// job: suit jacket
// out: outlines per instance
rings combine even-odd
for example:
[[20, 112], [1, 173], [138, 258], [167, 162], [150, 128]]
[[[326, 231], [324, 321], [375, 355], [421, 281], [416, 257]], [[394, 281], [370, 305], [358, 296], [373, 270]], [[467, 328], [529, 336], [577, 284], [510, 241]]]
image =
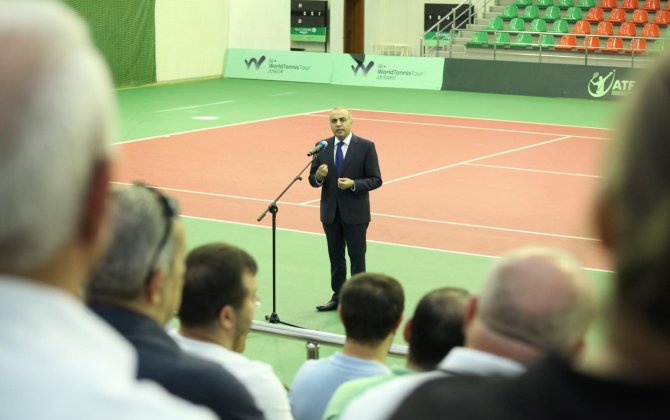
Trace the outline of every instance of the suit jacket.
[[[339, 207], [340, 216], [344, 223], [351, 224], [361, 224], [370, 222], [370, 210], [369, 191], [379, 188], [382, 184], [381, 172], [379, 166], [377, 152], [373, 142], [352, 134], [352, 137], [343, 162], [343, 170], [342, 177], [354, 180], [355, 190], [340, 190], [337, 186], [338, 177], [334, 160], [335, 138], [331, 137], [322, 141], [328, 141], [328, 147], [324, 150], [313, 160], [310, 170], [309, 182], [315, 188], [321, 187], [320, 213], [321, 223], [331, 224], [334, 220], [336, 211]], [[328, 174], [320, 186], [316, 181], [315, 174], [321, 164], [328, 164]]]
[[171, 393], [195, 404], [205, 406], [211, 409], [222, 419], [262, 419], [263, 415], [255, 405], [250, 394], [238, 380], [219, 365], [184, 353], [157, 322], [143, 315], [117, 306], [98, 304], [91, 304], [91, 309], [113, 327], [134, 346], [138, 354], [138, 378], [154, 380]]

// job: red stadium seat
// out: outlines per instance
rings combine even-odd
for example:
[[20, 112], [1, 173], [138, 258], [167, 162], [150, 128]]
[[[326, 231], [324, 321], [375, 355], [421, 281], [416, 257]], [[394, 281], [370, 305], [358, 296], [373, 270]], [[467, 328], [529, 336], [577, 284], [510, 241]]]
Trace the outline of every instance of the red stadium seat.
[[576, 37], [573, 35], [566, 35], [561, 37], [560, 43], [553, 48], [556, 50], [562, 50], [566, 51], [573, 50], [576, 48]]
[[649, 11], [656, 11], [660, 9], [660, 0], [646, 0], [644, 4], [641, 9]]
[[618, 33], [619, 36], [628, 36], [635, 37], [637, 33], [635, 24], [630, 22], [625, 22], [620, 25]]
[[641, 31], [641, 36], [651, 38], [658, 38], [659, 36], [659, 30], [658, 25], [657, 25], [653, 23], [647, 23], [643, 28], [642, 33]]
[[591, 33], [590, 28], [590, 22], [588, 22], [584, 20], [579, 20], [581, 21], [577, 21], [571, 33], [578, 34], [589, 34]]
[[631, 39], [629, 46], [630, 47], [625, 50], [626, 53], [643, 54], [646, 50], [646, 39], [636, 38], [632, 40]]
[[609, 36], [613, 35], [613, 24], [610, 22], [603, 21], [598, 24], [595, 34], [598, 35], [602, 35]]
[[609, 10], [612, 9], [617, 8], [617, 0], [601, 0], [601, 2], [599, 6], [600, 8]]
[[608, 38], [605, 48], [602, 49], [602, 52], [607, 53], [619, 53], [623, 51], [623, 42], [621, 38]]
[[670, 11], [666, 10], [660, 10], [658, 11], [657, 11], [654, 19], [652, 23], [656, 24], [660, 26], [665, 26], [669, 24], [670, 24]]
[[623, 0], [621, 7], [622, 9], [627, 10], [633, 10], [638, 9], [639, 5], [638, 4], [638, 0]]
[[599, 22], [603, 20], [604, 18], [604, 13], [603, 8], [599, 7], [590, 8], [587, 16], [584, 20], [591, 22]]
[[616, 23], [626, 22], [626, 13], [624, 9], [618, 8], [616, 8], [611, 10], [610, 15], [608, 19], [608, 21]]
[[643, 25], [647, 23], [648, 21], [648, 12], [645, 10], [640, 9], [637, 9], [633, 11], [632, 19], [629, 21], [637, 25]]

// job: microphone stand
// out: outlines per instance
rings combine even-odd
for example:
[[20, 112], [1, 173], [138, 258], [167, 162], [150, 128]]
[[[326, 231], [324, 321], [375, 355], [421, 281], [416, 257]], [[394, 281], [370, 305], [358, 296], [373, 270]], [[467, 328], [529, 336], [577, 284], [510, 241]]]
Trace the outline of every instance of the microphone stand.
[[[278, 210], [277, 203], [282, 196], [287, 192], [296, 181], [302, 180], [302, 173], [312, 164], [311, 160], [292, 180], [280, 194], [274, 199], [257, 219], [260, 222], [269, 211], [272, 215], [272, 313], [264, 318], [271, 323], [276, 324], [281, 324], [299, 328], [304, 328], [296, 325], [281, 321], [276, 311], [276, 217]], [[320, 151], [313, 154], [312, 159], [313, 160], [317, 157]]]

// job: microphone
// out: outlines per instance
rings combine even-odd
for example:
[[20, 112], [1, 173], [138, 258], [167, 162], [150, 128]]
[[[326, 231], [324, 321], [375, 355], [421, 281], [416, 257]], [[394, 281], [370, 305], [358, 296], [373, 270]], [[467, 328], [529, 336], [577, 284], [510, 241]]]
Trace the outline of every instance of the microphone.
[[325, 140], [321, 140], [323, 141], [318, 142], [315, 147], [310, 150], [307, 154], [307, 156], [312, 156], [319, 153], [322, 150], [327, 148], [328, 144]]

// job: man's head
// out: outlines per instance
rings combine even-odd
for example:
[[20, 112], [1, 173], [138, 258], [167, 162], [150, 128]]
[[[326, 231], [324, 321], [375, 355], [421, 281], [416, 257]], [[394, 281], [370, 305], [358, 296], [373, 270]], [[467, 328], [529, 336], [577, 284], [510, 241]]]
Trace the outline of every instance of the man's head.
[[257, 264], [253, 257], [243, 250], [234, 246], [223, 243], [213, 243], [198, 247], [189, 253], [186, 260], [186, 272], [181, 306], [179, 310], [179, 317], [183, 332], [198, 332], [191, 335], [204, 335], [215, 339], [229, 349], [240, 352], [244, 350], [247, 335], [249, 331], [258, 299], [256, 282]]
[[597, 222], [603, 242], [613, 253], [616, 275], [614, 298], [615, 311], [624, 317], [646, 324], [668, 339], [670, 332], [670, 146], [668, 140], [668, 110], [670, 106], [670, 56], [664, 55], [648, 73], [644, 82], [637, 84], [633, 100], [629, 103], [616, 139], [611, 142], [605, 170], [602, 192], [597, 213]]
[[594, 308], [594, 299], [589, 279], [584, 274], [577, 259], [562, 251], [548, 248], [531, 247], [515, 250], [504, 256], [496, 265], [488, 277], [477, 300], [471, 300], [465, 325], [466, 345], [510, 357], [526, 363], [550, 350], [557, 351], [567, 357], [577, 357], [583, 349], [584, 335], [593, 318]]
[[0, 271], [33, 277], [76, 293], [101, 252], [105, 242], [106, 210], [105, 203], [110, 166], [110, 142], [113, 131], [112, 86], [104, 62], [90, 42], [85, 25], [75, 14], [58, 2], [8, 0], [0, 2], [0, 197]]
[[412, 319], [407, 322], [405, 329], [405, 338], [409, 344], [408, 364], [412, 369], [425, 371], [434, 369], [451, 349], [464, 344], [463, 325], [469, 294], [465, 289], [447, 287], [432, 291], [422, 297], [417, 305]]
[[352, 120], [350, 112], [346, 109], [339, 107], [333, 109], [330, 113], [329, 118], [330, 126], [333, 133], [339, 140], [344, 140], [348, 136], [351, 131]]
[[126, 307], [145, 314], [162, 324], [166, 323], [176, 312], [180, 305], [184, 270], [185, 241], [183, 227], [178, 215], [177, 203], [173, 199], [149, 187], [142, 185], [123, 186], [112, 189], [112, 205], [115, 224], [112, 235], [112, 243], [97, 267], [87, 287], [87, 297], [89, 301], [113, 304]]
[[339, 313], [344, 326], [347, 338], [361, 344], [374, 347], [380, 344], [396, 331], [402, 318], [404, 306], [404, 292], [399, 282], [393, 278], [382, 274], [366, 273], [360, 273], [351, 277], [342, 288], [340, 295]]

